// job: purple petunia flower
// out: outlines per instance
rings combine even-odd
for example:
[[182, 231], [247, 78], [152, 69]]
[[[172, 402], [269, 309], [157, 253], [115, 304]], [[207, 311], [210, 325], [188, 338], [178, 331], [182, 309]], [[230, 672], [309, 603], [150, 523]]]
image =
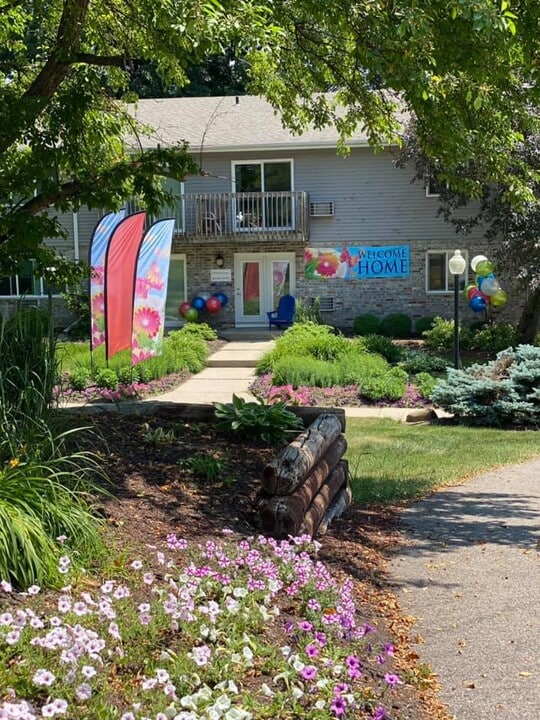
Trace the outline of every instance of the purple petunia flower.
[[340, 695], [334, 697], [331, 705], [331, 709], [335, 716], [339, 718], [343, 716], [346, 712], [347, 704], [343, 697]]
[[401, 679], [396, 674], [392, 673], [387, 673], [384, 675], [384, 679], [388, 685], [392, 686], [392, 687], [397, 685], [398, 684], [402, 683]]
[[300, 675], [303, 680], [310, 681], [314, 681], [317, 676], [317, 670], [313, 665], [308, 665], [301, 670]]

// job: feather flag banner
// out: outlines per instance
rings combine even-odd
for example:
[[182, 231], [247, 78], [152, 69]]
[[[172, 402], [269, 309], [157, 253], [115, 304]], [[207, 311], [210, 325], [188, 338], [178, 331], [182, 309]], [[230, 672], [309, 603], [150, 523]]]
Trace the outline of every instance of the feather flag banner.
[[105, 261], [107, 251], [111, 237], [115, 229], [125, 216], [125, 209], [115, 213], [109, 213], [100, 219], [92, 235], [89, 251], [89, 263], [91, 267], [90, 288], [91, 330], [91, 350], [94, 350], [105, 342], [105, 297], [104, 293]]
[[132, 349], [132, 365], [162, 353], [167, 288], [173, 231], [175, 223], [173, 218], [155, 222], [148, 230], [141, 244], [137, 261], [133, 302], [133, 324], [131, 345]]
[[115, 229], [110, 240], [106, 255], [105, 266], [105, 319], [106, 355], [108, 359], [121, 350], [131, 347], [133, 311], [133, 303], [135, 284], [135, 273], [138, 253], [141, 244], [146, 216], [146, 212], [139, 212], [124, 219]]

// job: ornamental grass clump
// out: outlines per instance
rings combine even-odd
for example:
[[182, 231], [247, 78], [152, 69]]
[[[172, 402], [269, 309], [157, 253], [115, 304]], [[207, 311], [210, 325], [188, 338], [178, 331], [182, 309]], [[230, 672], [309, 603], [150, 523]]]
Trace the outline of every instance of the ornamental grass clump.
[[134, 560], [126, 567], [117, 567], [118, 574], [72, 587], [68, 557], [59, 559], [68, 584], [53, 598], [48, 596], [40, 605], [40, 587], [29, 587], [25, 595], [14, 595], [9, 582], [1, 581], [0, 588], [8, 602], [0, 616], [0, 687], [10, 689], [0, 700], [0, 717], [33, 719], [58, 715], [86, 720], [98, 718], [125, 720], [253, 720], [260, 718], [319, 720], [347, 719], [382, 720], [396, 716], [386, 709], [397, 702], [402, 681], [393, 666], [394, 647], [377, 636], [376, 630], [357, 613], [353, 581], [338, 582], [317, 557], [318, 545], [305, 536], [280, 542], [262, 537], [193, 544], [170, 534], [167, 551], [156, 550], [156, 555]]
[[447, 380], [438, 383], [431, 396], [433, 401], [463, 421], [486, 426], [530, 425], [536, 427], [540, 426], [540, 348], [529, 345], [519, 345], [515, 350], [509, 349], [498, 353], [495, 360], [483, 365], [473, 365], [465, 370], [456, 370], [449, 368]]

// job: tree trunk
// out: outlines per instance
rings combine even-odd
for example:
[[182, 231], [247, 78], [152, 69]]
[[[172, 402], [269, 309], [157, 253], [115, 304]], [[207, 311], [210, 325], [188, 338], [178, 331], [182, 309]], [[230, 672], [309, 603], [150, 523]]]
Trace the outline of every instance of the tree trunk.
[[352, 500], [352, 491], [350, 485], [347, 483], [345, 487], [341, 488], [330, 504], [326, 512], [322, 521], [317, 530], [317, 535], [321, 536], [326, 534], [328, 527], [333, 520], [342, 516], [351, 504]]
[[300, 534], [308, 534], [312, 537], [314, 537], [333, 499], [347, 483], [348, 475], [348, 469], [346, 461], [341, 461], [329, 476], [319, 492], [315, 497], [304, 516], [304, 520], [300, 529]]
[[280, 453], [277, 458], [264, 467], [262, 481], [262, 490], [269, 495], [284, 495], [292, 493], [305, 479], [314, 466], [325, 454], [328, 449], [341, 433], [341, 421], [333, 414], [322, 414], [303, 432]]
[[260, 523], [262, 531], [275, 537], [285, 537], [298, 534], [306, 511], [321, 488], [342, 457], [346, 449], [346, 442], [344, 437], [340, 435], [305, 480], [292, 494], [275, 496], [263, 505], [259, 512]]
[[532, 344], [540, 328], [540, 286], [528, 294], [518, 325], [517, 330], [520, 341], [527, 344]]

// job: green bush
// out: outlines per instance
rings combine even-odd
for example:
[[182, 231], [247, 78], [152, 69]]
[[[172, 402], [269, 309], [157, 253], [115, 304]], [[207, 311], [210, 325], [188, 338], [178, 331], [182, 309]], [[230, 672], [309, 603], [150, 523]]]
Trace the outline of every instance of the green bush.
[[262, 374], [272, 371], [275, 365], [281, 358], [294, 356], [301, 357], [309, 357], [321, 360], [335, 361], [351, 351], [351, 343], [341, 335], [335, 335], [332, 327], [309, 322], [300, 324], [295, 324], [290, 328], [277, 340], [274, 348], [268, 352], [258, 361], [256, 369], [257, 374]]
[[276, 386], [285, 385], [291, 385], [296, 388], [302, 385], [317, 387], [330, 387], [342, 384], [342, 369], [338, 364], [310, 357], [287, 356], [279, 359], [274, 366], [272, 384]]
[[203, 322], [199, 323], [187, 323], [182, 327], [180, 331], [174, 331], [179, 332], [183, 335], [195, 336], [207, 341], [211, 341], [216, 340], [218, 336], [216, 331], [209, 325], [206, 323]]
[[53, 392], [58, 372], [58, 367], [55, 357], [55, 344], [50, 332], [49, 319], [46, 313], [34, 307], [20, 308], [12, 317], [0, 320], [0, 400], [9, 406], [17, 409], [30, 418], [40, 418], [51, 408]]
[[427, 372], [419, 372], [414, 379], [413, 383], [422, 397], [430, 399], [434, 389], [438, 383], [437, 379]]
[[514, 326], [508, 323], [503, 323], [499, 324], [484, 325], [474, 332], [471, 342], [471, 346], [476, 349], [491, 352], [499, 352], [510, 347], [514, 347], [518, 341], [518, 336]]
[[433, 316], [427, 316], [419, 318], [415, 322], [415, 334], [422, 336], [424, 332], [430, 330], [433, 326], [435, 319]]
[[320, 298], [316, 297], [311, 303], [300, 298], [296, 300], [295, 315], [295, 324], [302, 324], [310, 322], [317, 324], [322, 324], [322, 320], [320, 310]]
[[430, 353], [424, 350], [406, 350], [399, 365], [410, 374], [439, 372], [444, 372], [450, 363], [445, 359], [439, 356]]
[[111, 368], [102, 368], [97, 370], [95, 374], [94, 381], [97, 386], [101, 388], [105, 388], [109, 389], [116, 390], [118, 386], [118, 377], [116, 371]]
[[87, 388], [91, 383], [91, 374], [88, 369], [83, 367], [84, 368], [78, 368], [70, 373], [68, 379], [69, 387], [73, 390], [77, 391], [81, 391]]
[[393, 343], [390, 338], [380, 335], [369, 335], [364, 338], [364, 345], [367, 352], [379, 354], [392, 364], [399, 362], [403, 355], [403, 351], [400, 347]]
[[405, 338], [411, 336], [412, 322], [410, 316], [402, 313], [393, 313], [386, 316], [381, 320], [379, 334], [395, 338]]
[[139, 382], [139, 370], [138, 366], [131, 366], [127, 365], [119, 368], [116, 371], [117, 378], [119, 383], [124, 385], [128, 385]]
[[[441, 317], [435, 317], [432, 329], [423, 332], [427, 347], [437, 350], [446, 349], [452, 349], [454, 340], [454, 321], [444, 319]], [[472, 333], [468, 326], [460, 326], [460, 343], [462, 348], [467, 348], [471, 347], [472, 337]]]
[[390, 400], [394, 401], [400, 399], [404, 394], [406, 389], [408, 376], [406, 372], [398, 367], [391, 367], [386, 373], [379, 375], [369, 375], [363, 378], [359, 384], [360, 395], [371, 401]]
[[496, 426], [515, 425], [531, 425], [536, 427], [540, 426], [540, 348], [529, 345], [520, 345], [515, 349], [507, 349], [497, 354], [496, 359], [484, 365], [475, 364], [464, 370], [448, 369], [448, 377], [446, 381], [438, 383], [432, 395], [433, 401], [462, 420], [476, 424]]
[[98, 458], [85, 451], [75, 452], [66, 450], [67, 440], [72, 438], [75, 430], [54, 436], [43, 419], [26, 419], [22, 423], [18, 412], [6, 412], [3, 406], [0, 415], [0, 577], [26, 589], [31, 584], [51, 584], [59, 580], [58, 559], [66, 550], [55, 539], [61, 536], [67, 536], [66, 546], [75, 551], [82, 560], [91, 557], [102, 546], [99, 531], [100, 522], [93, 516], [88, 500], [90, 491], [94, 496], [98, 491], [91, 478], [100, 473]]
[[378, 317], [372, 314], [361, 314], [356, 317], [353, 322], [353, 331], [355, 335], [363, 336], [379, 334], [381, 321]]
[[293, 413], [285, 408], [285, 404], [280, 402], [269, 405], [258, 402], [248, 402], [234, 395], [232, 403], [214, 403], [215, 413], [217, 420], [217, 428], [222, 431], [231, 432], [240, 436], [262, 441], [272, 446], [278, 443], [285, 443], [302, 428], [302, 421]]

